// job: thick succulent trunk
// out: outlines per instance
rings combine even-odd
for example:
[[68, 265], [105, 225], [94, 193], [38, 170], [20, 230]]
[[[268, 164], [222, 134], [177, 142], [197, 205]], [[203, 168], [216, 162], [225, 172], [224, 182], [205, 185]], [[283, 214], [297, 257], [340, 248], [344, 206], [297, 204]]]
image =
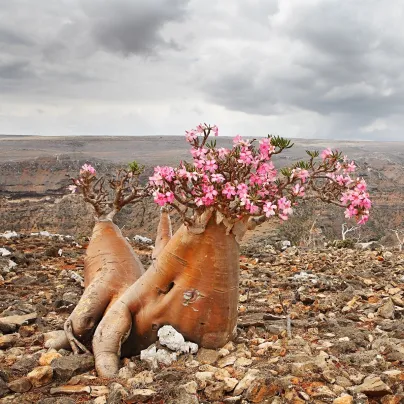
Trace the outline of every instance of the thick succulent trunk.
[[112, 221], [104, 220], [96, 223], [85, 257], [84, 276], [85, 290], [78, 304], [65, 323], [65, 334], [54, 338], [47, 343], [48, 347], [60, 348], [70, 345], [76, 354], [80, 350], [87, 350], [82, 343], [92, 338], [95, 328], [105, 313], [118, 297], [145, 272], [142, 264], [127, 241], [122, 235], [121, 231]]
[[123, 236], [120, 230], [111, 220], [96, 222], [92, 236], [86, 252], [84, 270], [85, 291], [79, 303], [70, 316], [74, 335], [81, 339], [91, 335], [107, 308], [113, 304], [118, 297], [145, 272], [142, 264], [130, 245]]
[[215, 348], [220, 347], [230, 340], [236, 328], [239, 274], [239, 246], [232, 233], [227, 234], [225, 225], [217, 223], [214, 215], [209, 221], [204, 232], [200, 234], [194, 234], [183, 225], [167, 243], [146, 273], [122, 295], [105, 315], [96, 331], [93, 342], [97, 371], [102, 376], [112, 376], [118, 371], [118, 362], [122, 344], [122, 352], [125, 356], [136, 354], [157, 340], [157, 330], [164, 325], [169, 324], [183, 334], [185, 338], [207, 348]]

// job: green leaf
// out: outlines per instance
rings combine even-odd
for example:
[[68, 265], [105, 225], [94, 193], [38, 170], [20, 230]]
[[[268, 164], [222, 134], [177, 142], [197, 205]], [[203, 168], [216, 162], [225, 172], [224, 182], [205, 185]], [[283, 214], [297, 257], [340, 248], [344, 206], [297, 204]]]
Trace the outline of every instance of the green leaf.
[[128, 165], [130, 173], [131, 172], [134, 174], [140, 174], [142, 173], [144, 169], [144, 165], [141, 165], [134, 160], [130, 163]]
[[290, 168], [282, 168], [280, 171], [282, 175], [284, 175], [286, 177], [290, 177], [292, 174], [292, 172]]
[[312, 151], [306, 150], [306, 152], [310, 157], [315, 158], [319, 156], [319, 151], [315, 150], [316, 151]]
[[210, 142], [206, 143], [206, 147], [210, 149], [214, 149], [216, 146], [216, 139], [211, 140]]
[[293, 167], [295, 168], [308, 169], [310, 168], [310, 164], [308, 162], [302, 161], [297, 161], [299, 162], [295, 163]]
[[288, 149], [292, 147], [293, 147], [294, 144], [289, 140], [285, 138], [283, 138], [279, 136], [273, 136], [271, 139], [271, 144], [276, 147], [277, 147], [282, 150], [284, 149]]

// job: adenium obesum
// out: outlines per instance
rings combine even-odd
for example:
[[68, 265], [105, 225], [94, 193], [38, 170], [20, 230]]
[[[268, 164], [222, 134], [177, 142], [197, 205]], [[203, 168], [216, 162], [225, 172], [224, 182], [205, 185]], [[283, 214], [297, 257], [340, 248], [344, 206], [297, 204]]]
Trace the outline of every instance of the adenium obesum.
[[128, 168], [118, 169], [114, 177], [107, 178], [104, 176], [97, 178], [97, 173], [95, 168], [90, 164], [84, 164], [80, 170], [80, 174], [78, 178], [71, 178], [72, 184], [67, 187], [71, 193], [80, 193], [86, 202], [90, 203], [94, 207], [96, 218], [100, 220], [107, 219], [112, 219], [117, 212], [126, 204], [133, 203], [150, 194], [150, 190], [148, 186], [141, 186], [139, 182], [139, 176], [143, 171], [144, 167], [139, 165], [134, 161], [128, 165]]
[[76, 179], [72, 179], [73, 183], [67, 187], [70, 192], [72, 193], [76, 193], [77, 189], [81, 190], [85, 187], [87, 183], [91, 183], [94, 178], [95, 180], [96, 172], [96, 171], [94, 167], [89, 164], [85, 164], [81, 167], [80, 172], [80, 177]]
[[289, 141], [279, 137], [269, 136], [258, 141], [245, 139], [239, 135], [234, 138], [232, 148], [216, 148], [216, 141], [208, 141], [211, 134], [218, 136], [218, 127], [202, 124], [184, 134], [191, 147], [192, 162], [181, 162], [177, 168], [166, 166], [155, 167], [153, 176], [149, 179], [155, 202], [161, 206], [169, 205], [174, 207], [181, 215], [185, 223], [192, 224], [195, 219], [208, 209], [213, 209], [228, 219], [234, 221], [249, 216], [278, 217], [282, 220], [287, 220], [301, 199], [316, 198], [345, 208], [345, 217], [355, 218], [360, 225], [368, 221], [371, 205], [365, 179], [353, 176], [357, 166], [339, 152], [328, 149], [321, 152], [307, 152], [310, 158], [307, 162], [300, 161], [289, 168], [278, 171], [271, 160], [273, 156], [292, 146]]
[[[240, 241], [246, 230], [263, 221], [275, 217], [287, 220], [301, 199], [315, 198], [344, 207], [346, 216], [355, 218], [361, 224], [368, 220], [371, 204], [364, 180], [355, 176], [356, 165], [338, 152], [327, 149], [322, 152], [308, 152], [309, 160], [295, 163], [292, 167], [277, 170], [272, 161], [273, 156], [292, 146], [289, 141], [279, 137], [269, 136], [258, 141], [235, 136], [232, 148], [216, 147], [216, 140], [209, 140], [210, 135], [218, 136], [217, 126], [199, 125], [196, 129], [186, 132], [186, 139], [191, 145], [191, 162], [181, 162], [177, 168], [165, 166], [156, 167], [148, 185], [141, 186], [138, 179], [142, 169], [134, 162], [126, 169], [118, 170], [116, 177], [98, 177], [94, 168], [89, 164], [83, 165], [78, 178], [73, 179], [71, 190], [77, 190], [94, 208], [98, 219], [87, 252], [84, 271], [86, 287], [80, 303], [65, 324], [65, 336], [74, 348], [86, 349], [80, 341], [90, 337], [97, 327], [92, 342], [97, 371], [100, 377], [115, 377], [118, 372], [120, 356], [133, 356], [156, 341], [159, 327], [169, 323], [188, 340], [196, 342], [199, 346], [210, 349], [222, 347], [233, 337], [237, 324], [237, 307], [239, 300]], [[145, 272], [118, 228], [112, 222], [113, 216], [123, 205], [152, 194], [157, 205], [174, 207], [185, 223], [173, 235], [168, 209], [161, 210], [153, 258], [149, 269]]]

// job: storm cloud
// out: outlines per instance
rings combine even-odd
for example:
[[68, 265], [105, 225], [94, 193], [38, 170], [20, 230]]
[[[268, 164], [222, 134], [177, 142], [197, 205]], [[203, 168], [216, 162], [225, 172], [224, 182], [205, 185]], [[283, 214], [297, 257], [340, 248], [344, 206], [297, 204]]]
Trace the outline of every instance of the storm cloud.
[[180, 21], [185, 17], [188, 0], [169, 0], [137, 1], [117, 0], [112, 2], [109, 0], [87, 0], [83, 2], [85, 12], [89, 19], [89, 24], [95, 40], [106, 49], [112, 52], [117, 52], [127, 56], [131, 54], [152, 54], [157, 50], [163, 48], [176, 48], [177, 46], [174, 41], [163, 37], [161, 30], [167, 23], [175, 21]]
[[358, 0], [354, 2], [335, 0], [257, 0], [209, 2], [198, 0], [70, 0], [60, 1], [0, 0], [0, 133], [31, 134], [157, 134], [178, 134], [202, 121], [218, 124], [226, 135], [241, 133], [249, 137], [274, 133], [290, 137], [402, 140], [401, 129], [404, 123], [404, 62], [403, 23], [404, 5], [402, 0], [391, 0], [388, 4], [375, 0]]

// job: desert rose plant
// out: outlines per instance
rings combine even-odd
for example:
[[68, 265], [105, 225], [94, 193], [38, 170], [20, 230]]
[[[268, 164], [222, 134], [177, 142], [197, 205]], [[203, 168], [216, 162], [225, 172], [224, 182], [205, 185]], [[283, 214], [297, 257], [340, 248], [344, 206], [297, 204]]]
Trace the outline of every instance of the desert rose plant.
[[[199, 125], [196, 129], [186, 132], [186, 140], [191, 144], [191, 162], [181, 162], [177, 168], [162, 166], [156, 167], [150, 181], [150, 189], [155, 201], [162, 209], [152, 264], [148, 270], [120, 295], [104, 314], [94, 334], [93, 345], [97, 371], [102, 376], [112, 377], [118, 372], [120, 355], [134, 355], [157, 340], [157, 331], [162, 325], [170, 324], [188, 339], [206, 348], [221, 347], [233, 337], [236, 328], [239, 274], [239, 243], [246, 231], [267, 220], [277, 218], [287, 220], [302, 199], [314, 198], [343, 207], [347, 218], [355, 218], [361, 225], [368, 220], [371, 204], [364, 179], [354, 177], [356, 166], [339, 152], [327, 149], [322, 152], [308, 152], [309, 159], [277, 171], [272, 161], [273, 156], [293, 146], [289, 141], [279, 137], [269, 136], [258, 141], [243, 139], [240, 135], [234, 138], [232, 148], [216, 148], [216, 141], [209, 139], [218, 135], [217, 126]], [[173, 236], [167, 208], [176, 210], [184, 223]]]
[[98, 177], [95, 168], [89, 164], [83, 164], [78, 178], [71, 178], [72, 184], [67, 188], [73, 193], [80, 193], [85, 201], [93, 206], [96, 220], [91, 239], [86, 252], [84, 270], [84, 282], [85, 290], [78, 304], [65, 323], [64, 328], [64, 333], [54, 333], [51, 340], [47, 344], [51, 347], [65, 347], [69, 345], [76, 354], [80, 351], [89, 352], [84, 343], [92, 338], [95, 329], [104, 313], [122, 293], [144, 273], [144, 269], [140, 261], [119, 229], [112, 221], [114, 217], [124, 206], [138, 201], [149, 194], [149, 186], [143, 187], [139, 185], [139, 176], [144, 169], [134, 161], [127, 169], [120, 169], [113, 178]]

